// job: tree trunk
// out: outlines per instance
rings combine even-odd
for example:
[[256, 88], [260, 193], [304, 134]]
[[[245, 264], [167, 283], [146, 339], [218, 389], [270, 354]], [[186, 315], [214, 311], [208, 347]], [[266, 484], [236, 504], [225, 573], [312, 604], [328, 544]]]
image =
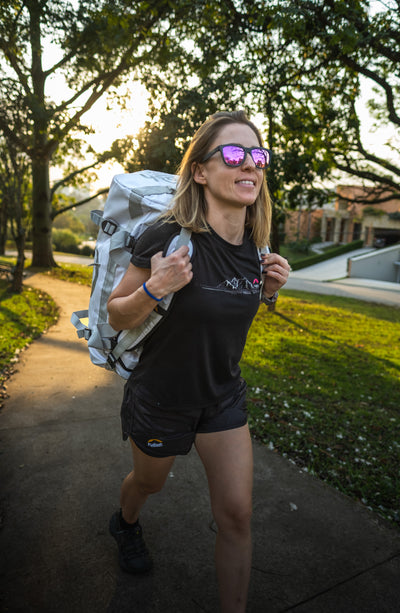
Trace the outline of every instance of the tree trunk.
[[5, 251], [7, 232], [7, 203], [6, 198], [3, 197], [2, 201], [0, 203], [0, 255], [5, 255]]
[[32, 164], [32, 231], [33, 243], [32, 266], [48, 268], [56, 266], [52, 251], [52, 236], [51, 197], [49, 175], [50, 160], [54, 149], [50, 150], [48, 141], [49, 127], [48, 111], [46, 107], [45, 90], [46, 75], [42, 67], [42, 59], [41, 22], [44, 12], [44, 4], [37, 2], [28, 2], [28, 9], [30, 13], [30, 23], [29, 32], [32, 55], [32, 65], [31, 70], [33, 89], [33, 95], [30, 101], [34, 126], [33, 131]]
[[33, 239], [32, 266], [37, 267], [49, 268], [57, 266], [53, 257], [52, 244], [51, 200], [49, 182], [49, 160], [44, 157], [32, 160], [32, 196], [33, 200], [32, 205], [32, 235]]
[[20, 225], [18, 228], [18, 233], [15, 239], [17, 250], [17, 262], [13, 274], [13, 278], [11, 288], [12, 293], [21, 293], [23, 286], [23, 277], [25, 257], [24, 251], [25, 249], [25, 231]]
[[[278, 224], [273, 214], [271, 228], [270, 242], [271, 246], [271, 252], [279, 254], [280, 245]], [[268, 311], [274, 312], [275, 310], [276, 303], [267, 306]]]
[[280, 246], [279, 229], [277, 220], [272, 217], [271, 230], [270, 240], [271, 246], [271, 250], [274, 254], [275, 253], [279, 254], [280, 250]]

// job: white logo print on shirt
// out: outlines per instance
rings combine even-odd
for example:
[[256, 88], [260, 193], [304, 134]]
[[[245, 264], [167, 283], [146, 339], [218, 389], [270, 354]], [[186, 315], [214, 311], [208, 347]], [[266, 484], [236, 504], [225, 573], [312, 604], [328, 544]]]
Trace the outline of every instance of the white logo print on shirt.
[[255, 278], [252, 282], [244, 277], [240, 278], [233, 277], [231, 280], [226, 280], [222, 282], [215, 287], [202, 285], [202, 288], [207, 290], [214, 291], [219, 291], [238, 294], [253, 294], [259, 292], [260, 287], [260, 283], [259, 279]]

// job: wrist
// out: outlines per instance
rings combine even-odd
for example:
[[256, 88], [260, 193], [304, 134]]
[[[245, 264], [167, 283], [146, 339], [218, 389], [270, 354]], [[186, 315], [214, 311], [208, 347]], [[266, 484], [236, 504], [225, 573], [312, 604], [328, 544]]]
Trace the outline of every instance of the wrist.
[[157, 302], [160, 302], [163, 298], [163, 296], [160, 296], [160, 292], [155, 289], [151, 287], [151, 285], [148, 280], [148, 282], [143, 283], [142, 287], [144, 291], [149, 297]]
[[261, 300], [264, 304], [268, 305], [271, 305], [275, 303], [277, 300], [279, 295], [278, 291], [275, 292], [271, 295], [273, 296], [268, 296], [264, 293], [263, 292]]

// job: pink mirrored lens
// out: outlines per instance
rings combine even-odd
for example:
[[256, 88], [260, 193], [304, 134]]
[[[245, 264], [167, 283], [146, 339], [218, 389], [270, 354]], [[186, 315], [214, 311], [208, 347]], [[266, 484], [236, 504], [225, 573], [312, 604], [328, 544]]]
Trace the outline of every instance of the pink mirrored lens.
[[238, 166], [244, 162], [245, 151], [240, 147], [233, 146], [229, 146], [223, 147], [223, 156], [226, 163], [231, 166]]
[[267, 164], [267, 161], [265, 152], [261, 149], [253, 149], [251, 152], [252, 157], [255, 164], [258, 168], [265, 168]]

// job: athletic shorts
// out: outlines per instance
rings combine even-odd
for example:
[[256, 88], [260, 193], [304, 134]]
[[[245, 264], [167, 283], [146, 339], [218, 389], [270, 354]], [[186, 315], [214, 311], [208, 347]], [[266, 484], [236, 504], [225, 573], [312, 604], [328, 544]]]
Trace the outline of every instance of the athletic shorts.
[[174, 411], [172, 408], [164, 409], [160, 406], [152, 404], [137, 395], [129, 384], [125, 385], [124, 396], [121, 411], [122, 439], [127, 440], [129, 436], [143, 452], [154, 457], [165, 457], [179, 455], [185, 455], [189, 453], [197, 433], [207, 433], [223, 431], [241, 427], [247, 423], [246, 395], [246, 382], [241, 378], [239, 384], [234, 393], [213, 405], [202, 408], [186, 408]]

